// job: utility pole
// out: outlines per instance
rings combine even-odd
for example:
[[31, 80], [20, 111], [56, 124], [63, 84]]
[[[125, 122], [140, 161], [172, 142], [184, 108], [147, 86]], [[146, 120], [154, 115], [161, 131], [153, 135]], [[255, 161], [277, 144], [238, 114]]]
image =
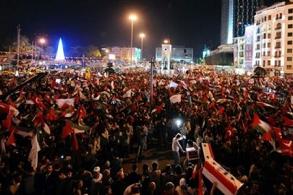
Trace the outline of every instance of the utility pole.
[[31, 62], [33, 65], [34, 59], [34, 52], [35, 50], [34, 41], [32, 41], [32, 58]]
[[131, 46], [130, 44], [131, 50], [131, 54], [130, 52], [131, 56], [131, 66], [133, 66], [133, 30], [134, 26], [133, 28], [134, 24], [134, 22], [132, 19], [131, 24]]
[[150, 80], [150, 104], [152, 109], [153, 99], [153, 70], [155, 62], [153, 58], [152, 58], [150, 62], [151, 67], [150, 68], [151, 73], [150, 76], [151, 77]]
[[19, 65], [19, 61], [20, 51], [20, 34], [21, 28], [20, 30], [20, 25], [18, 25], [17, 28], [17, 67]]

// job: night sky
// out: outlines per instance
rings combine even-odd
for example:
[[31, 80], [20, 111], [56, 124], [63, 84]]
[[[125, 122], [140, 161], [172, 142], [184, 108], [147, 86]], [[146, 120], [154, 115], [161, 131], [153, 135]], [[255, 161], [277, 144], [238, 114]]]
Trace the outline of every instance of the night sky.
[[67, 48], [78, 46], [96, 45], [100, 47], [107, 46], [130, 46], [130, 23], [128, 19], [128, 13], [133, 12], [137, 13], [139, 17], [138, 21], [135, 25], [135, 40], [134, 45], [138, 47], [140, 43], [138, 38], [138, 34], [141, 30], [147, 34], [145, 41], [145, 49], [148, 57], [153, 56], [155, 52], [155, 47], [160, 45], [163, 39], [167, 37], [171, 40], [172, 44], [182, 46], [194, 48], [195, 55], [199, 56], [205, 44], [211, 48], [215, 48], [219, 43], [220, 37], [221, 5], [220, 0], [0, 0], [0, 46], [9, 40], [16, 39], [16, 27], [19, 23], [22, 29], [22, 33], [30, 38], [40, 34], [45, 34], [49, 39], [49, 45], [56, 46], [59, 35], [63, 38]]

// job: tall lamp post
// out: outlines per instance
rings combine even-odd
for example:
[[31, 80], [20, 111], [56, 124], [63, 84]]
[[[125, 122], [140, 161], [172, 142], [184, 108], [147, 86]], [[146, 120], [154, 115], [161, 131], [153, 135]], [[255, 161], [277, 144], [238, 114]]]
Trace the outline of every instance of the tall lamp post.
[[131, 39], [130, 43], [131, 51], [131, 65], [133, 65], [133, 35], [134, 27], [134, 23], [137, 19], [137, 16], [135, 14], [131, 14], [129, 15], [129, 19], [131, 22]]
[[139, 36], [141, 40], [141, 59], [143, 59], [143, 44], [145, 36], [145, 34], [143, 32], [139, 34]]
[[[44, 49], [44, 45], [45, 45], [47, 41], [44, 37], [40, 37], [38, 40], [39, 45], [40, 43], [41, 49]], [[41, 50], [40, 52], [40, 57], [41, 55]]]

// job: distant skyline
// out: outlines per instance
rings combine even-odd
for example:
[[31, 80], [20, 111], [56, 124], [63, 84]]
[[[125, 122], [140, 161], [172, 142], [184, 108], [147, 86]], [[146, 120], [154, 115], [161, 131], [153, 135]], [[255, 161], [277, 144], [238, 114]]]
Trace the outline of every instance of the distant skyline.
[[45, 34], [49, 39], [49, 45], [57, 48], [58, 41], [59, 37], [62, 37], [65, 49], [76, 46], [85, 46], [89, 45], [104, 46], [124, 46], [128, 47], [130, 44], [130, 23], [127, 18], [128, 15], [131, 11], [137, 13], [139, 18], [135, 26], [134, 46], [139, 47], [140, 45], [138, 34], [142, 31], [146, 33], [144, 50], [147, 57], [151, 57], [155, 55], [155, 48], [158, 47], [164, 38], [169, 38], [172, 44], [194, 48], [195, 57], [201, 56], [201, 52], [205, 45], [213, 49], [220, 44], [221, 4], [221, 0], [114, 0], [52, 0], [48, 1], [32, 0], [0, 0], [0, 22], [1, 26], [0, 37], [0, 49], [7, 41], [16, 40], [16, 28], [17, 24], [21, 25], [22, 33], [31, 39], [39, 34]]

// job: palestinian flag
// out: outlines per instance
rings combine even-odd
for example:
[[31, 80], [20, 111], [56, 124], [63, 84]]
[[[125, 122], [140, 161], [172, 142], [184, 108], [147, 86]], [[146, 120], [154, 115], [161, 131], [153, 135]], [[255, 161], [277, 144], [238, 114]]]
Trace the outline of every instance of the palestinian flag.
[[272, 128], [269, 124], [264, 121], [260, 119], [257, 113], [255, 113], [253, 119], [252, 127], [259, 130], [259, 132], [260, 130], [262, 134], [267, 133], [269, 133], [272, 129]]

